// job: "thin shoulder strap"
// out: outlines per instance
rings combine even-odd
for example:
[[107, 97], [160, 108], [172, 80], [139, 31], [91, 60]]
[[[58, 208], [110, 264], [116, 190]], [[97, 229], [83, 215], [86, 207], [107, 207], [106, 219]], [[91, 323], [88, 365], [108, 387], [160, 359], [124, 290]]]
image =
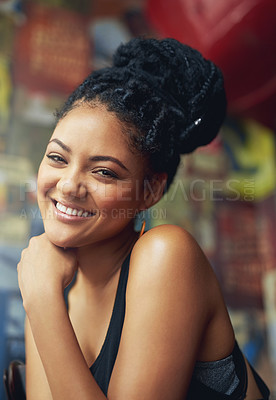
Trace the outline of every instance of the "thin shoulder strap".
[[111, 318], [105, 340], [99, 355], [90, 369], [94, 377], [101, 388], [106, 396], [113, 368], [117, 355], [119, 347], [121, 336], [125, 315], [125, 297], [128, 278], [129, 269], [130, 253], [123, 263], [121, 270], [115, 299]]
[[68, 296], [71, 289], [74, 285], [76, 281], [77, 273], [78, 272], [76, 272], [70, 284], [65, 288], [64, 293], [64, 298], [67, 309], [67, 310], [69, 309]]

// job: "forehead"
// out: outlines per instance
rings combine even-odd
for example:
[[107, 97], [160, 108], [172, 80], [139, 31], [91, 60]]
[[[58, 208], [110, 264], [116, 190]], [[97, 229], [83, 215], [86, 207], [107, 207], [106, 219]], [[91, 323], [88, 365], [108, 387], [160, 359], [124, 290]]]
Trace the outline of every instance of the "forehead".
[[79, 106], [69, 111], [58, 123], [54, 132], [53, 137], [57, 133], [66, 135], [66, 134], [70, 135], [72, 131], [76, 131], [80, 133], [95, 134], [98, 132], [100, 134], [105, 134], [114, 132], [118, 137], [123, 135], [123, 130], [119, 120], [114, 113], [107, 111], [104, 106], [93, 107], [85, 106]]
[[63, 140], [69, 145], [71, 144], [80, 146], [83, 142], [88, 150], [91, 146], [95, 150], [113, 150], [119, 151], [122, 153], [129, 153], [130, 151], [128, 139], [121, 123], [114, 113], [107, 111], [104, 106], [93, 107], [85, 106], [81, 106], [71, 110], [68, 114], [59, 121], [54, 131], [51, 139], [56, 138]]
[[109, 111], [103, 106], [80, 106], [73, 109], [64, 117], [59, 121], [53, 133], [51, 139], [55, 138], [60, 140], [71, 149], [73, 153], [87, 158], [95, 155], [110, 156], [118, 159], [130, 170], [138, 172], [146, 169], [147, 162], [139, 152], [134, 150], [130, 144], [130, 140], [126, 130], [122, 123], [114, 113]]

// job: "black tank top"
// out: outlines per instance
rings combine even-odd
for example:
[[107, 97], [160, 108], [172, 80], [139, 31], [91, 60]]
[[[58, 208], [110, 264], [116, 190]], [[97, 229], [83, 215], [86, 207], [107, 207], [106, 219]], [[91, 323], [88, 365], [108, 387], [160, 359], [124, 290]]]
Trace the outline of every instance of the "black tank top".
[[[118, 351], [125, 314], [125, 295], [128, 278], [130, 255], [130, 253], [124, 261], [121, 268], [112, 314], [106, 336], [102, 347], [98, 356], [90, 368], [91, 372], [102, 391], [107, 397], [107, 392], [112, 372]], [[68, 295], [76, 280], [76, 274], [71, 283], [64, 291], [64, 296], [67, 308], [68, 310]]]
[[[106, 396], [112, 372], [118, 352], [125, 314], [125, 297], [128, 278], [129, 269], [130, 253], [123, 263], [121, 270], [113, 308], [112, 314], [104, 343], [98, 356], [93, 364], [90, 368], [91, 372], [100, 388]], [[212, 389], [201, 382], [193, 374], [186, 400], [244, 400], [247, 389], [247, 372], [243, 356], [236, 342], [232, 353], [236, 374], [239, 380], [239, 384], [231, 395], [220, 393]], [[254, 369], [251, 367], [259, 389], [263, 396], [262, 400], [269, 400], [269, 390]], [[65, 300], [68, 308], [68, 294], [70, 289], [74, 283], [75, 279], [65, 291]]]
[[120, 274], [116, 295], [112, 313], [107, 333], [105, 338], [104, 343], [98, 356], [93, 364], [90, 368], [92, 374], [105, 395], [107, 395], [107, 391], [113, 368], [117, 356], [125, 314], [125, 296], [128, 277], [130, 254], [129, 254], [123, 263]]

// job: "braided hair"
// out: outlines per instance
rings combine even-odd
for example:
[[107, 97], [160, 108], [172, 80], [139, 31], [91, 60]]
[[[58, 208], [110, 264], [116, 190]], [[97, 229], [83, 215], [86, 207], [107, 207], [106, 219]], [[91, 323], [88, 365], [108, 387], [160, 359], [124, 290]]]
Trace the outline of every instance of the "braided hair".
[[198, 51], [173, 39], [168, 38], [163, 40], [135, 38], [119, 47], [114, 55], [112, 65], [91, 73], [85, 80], [69, 97], [62, 109], [56, 114], [58, 119], [62, 118], [71, 110], [81, 104], [92, 105], [104, 104], [108, 111], [114, 112], [121, 122], [128, 136], [131, 148], [145, 156], [152, 171], [157, 172], [166, 172], [168, 176], [167, 188], [170, 184], [176, 172], [180, 159], [180, 154], [190, 153], [198, 147], [210, 143], [216, 136], [224, 119], [226, 111], [226, 99], [223, 82], [223, 77], [218, 67], [210, 61], [203, 58]]

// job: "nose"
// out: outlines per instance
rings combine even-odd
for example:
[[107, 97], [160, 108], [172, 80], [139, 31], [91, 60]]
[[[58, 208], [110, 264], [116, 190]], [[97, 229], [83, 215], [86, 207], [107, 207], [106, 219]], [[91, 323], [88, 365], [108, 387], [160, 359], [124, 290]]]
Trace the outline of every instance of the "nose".
[[56, 186], [59, 191], [64, 197], [68, 197], [81, 199], [85, 199], [87, 194], [87, 187], [85, 181], [82, 176], [80, 172], [77, 170], [68, 169], [62, 176], [59, 180]]

